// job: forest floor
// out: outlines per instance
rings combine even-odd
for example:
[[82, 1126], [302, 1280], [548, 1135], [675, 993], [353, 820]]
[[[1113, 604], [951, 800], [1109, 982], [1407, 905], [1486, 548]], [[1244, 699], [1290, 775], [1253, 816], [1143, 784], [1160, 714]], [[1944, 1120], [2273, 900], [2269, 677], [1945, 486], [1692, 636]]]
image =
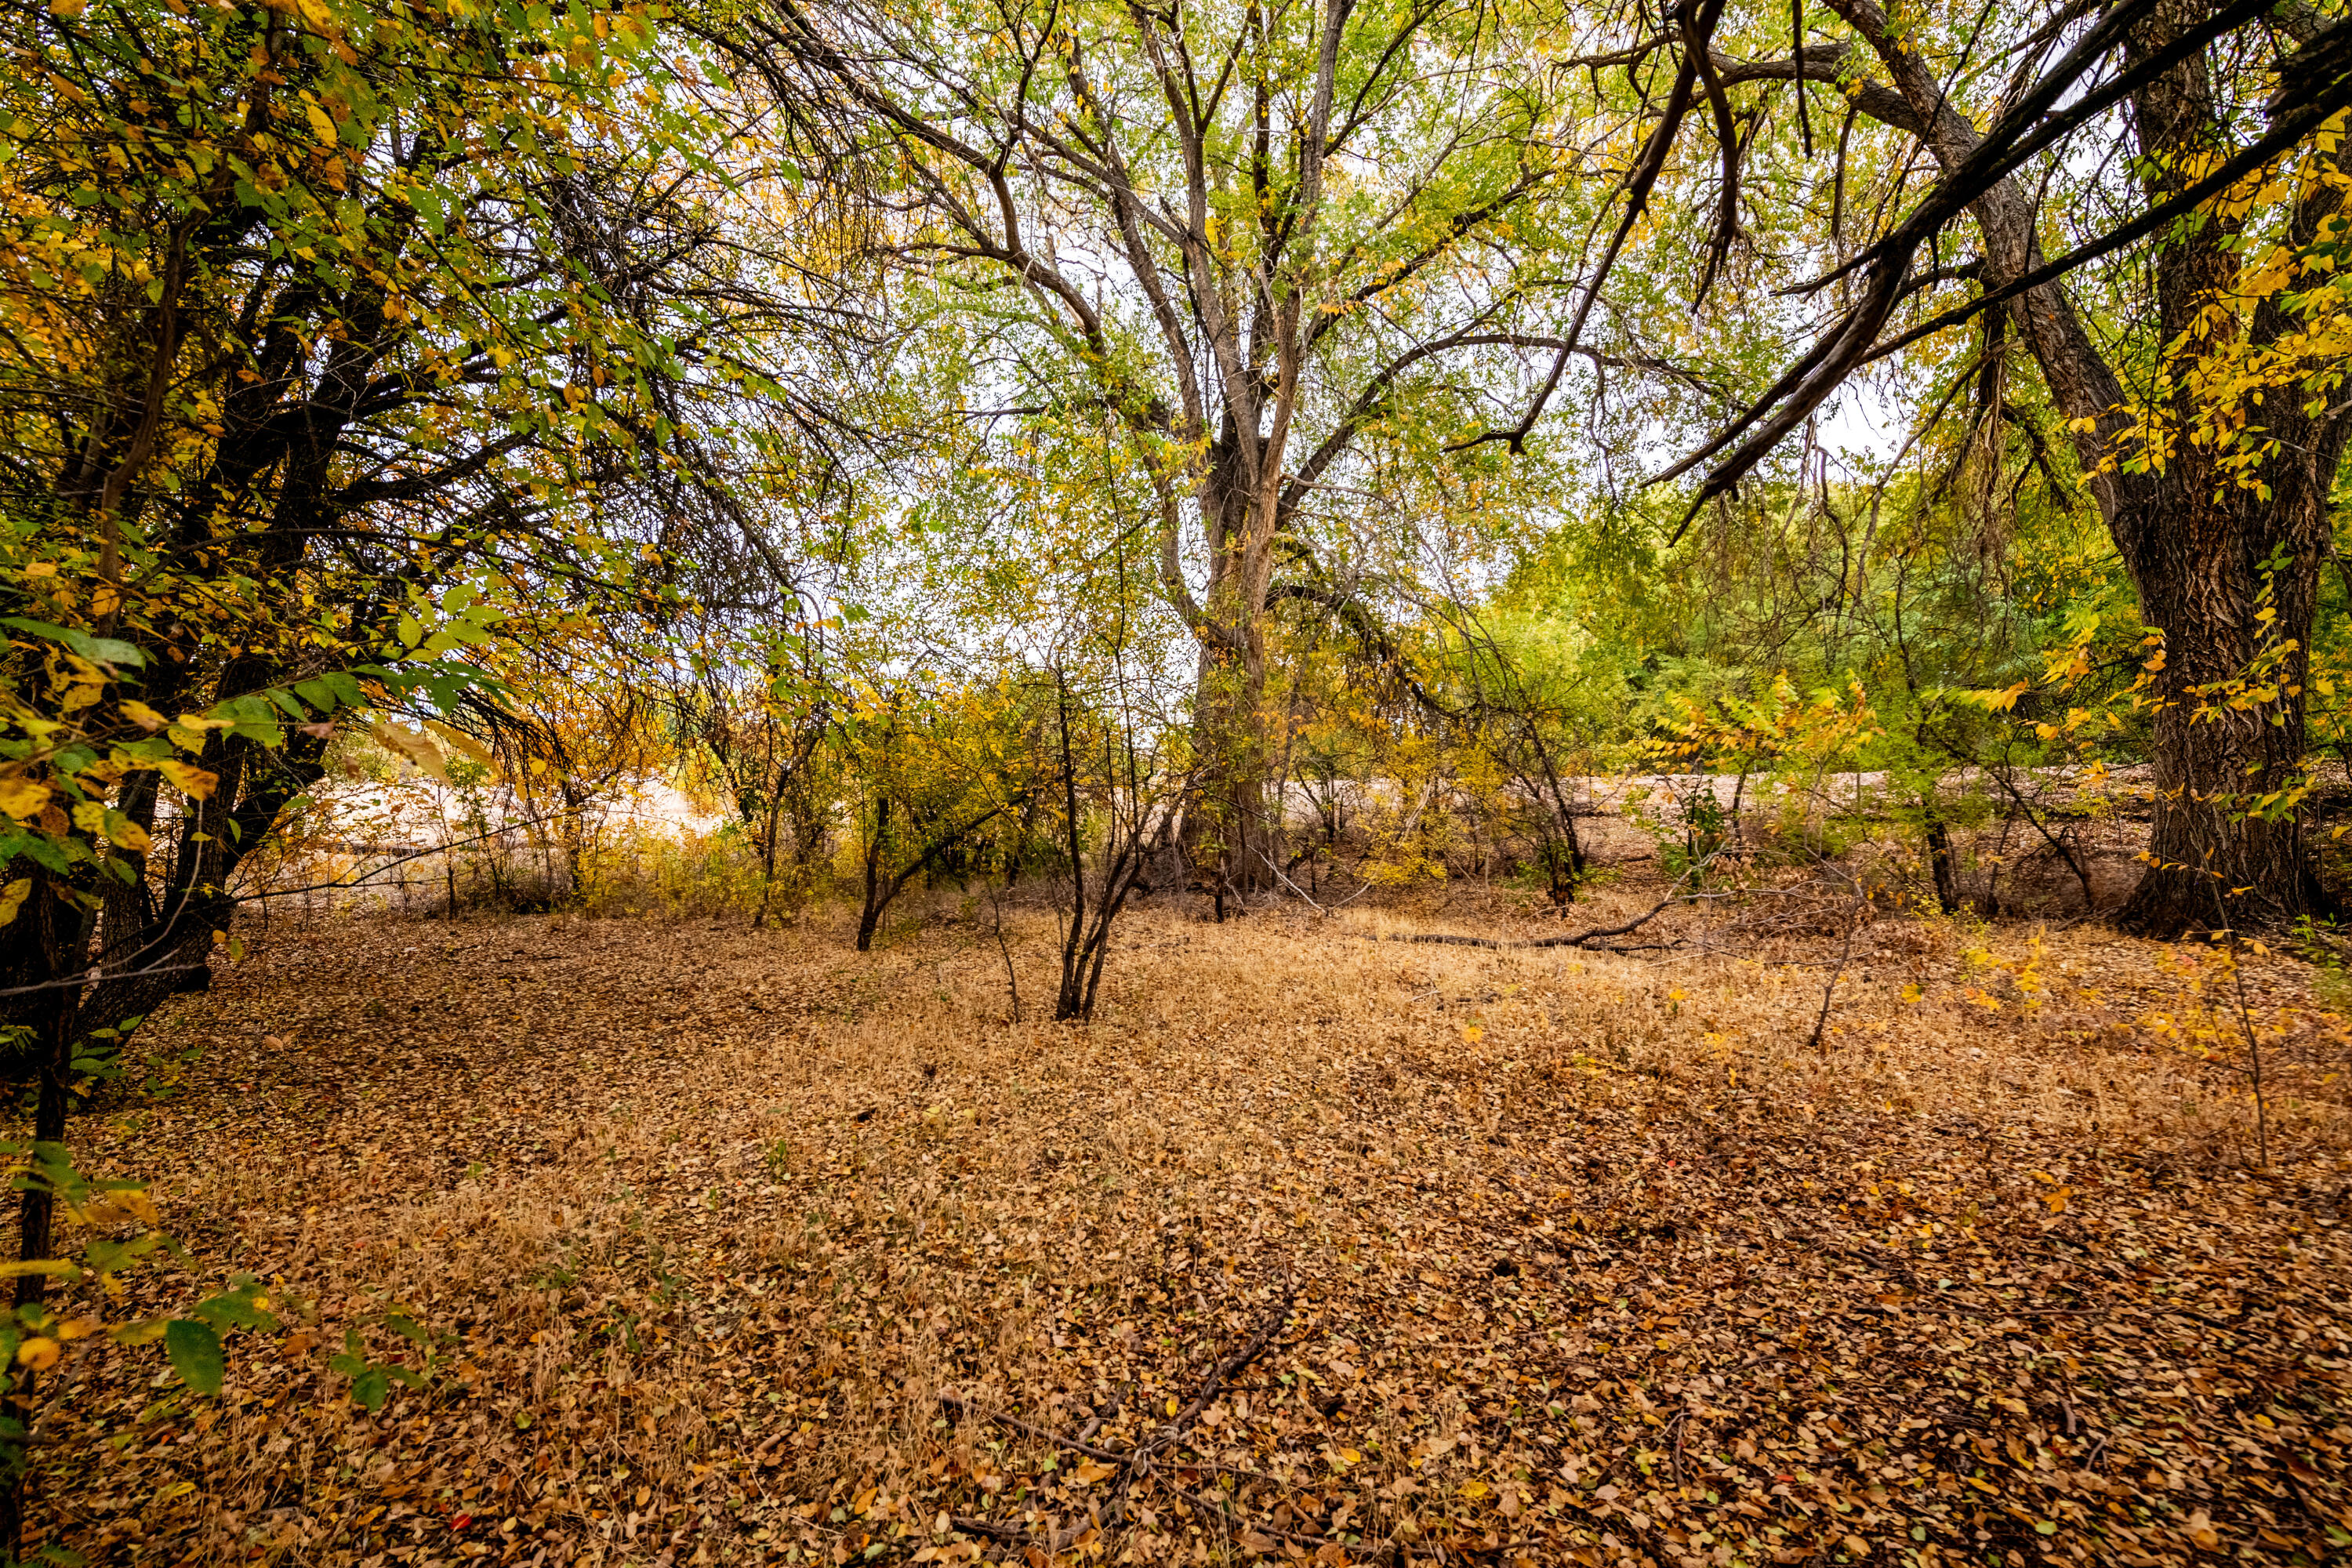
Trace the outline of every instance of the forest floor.
[[[1880, 921], [1861, 930], [1811, 1050], [1837, 937], [1687, 914], [1682, 947], [1629, 954], [1381, 943], [1380, 931], [1540, 930], [1496, 907], [1231, 921], [1152, 906], [1121, 921], [1097, 1023], [1038, 1022], [1055, 960], [1050, 917], [1031, 910], [1011, 933], [1024, 1012], [1013, 1023], [995, 931], [948, 907], [865, 955], [825, 921], [792, 931], [564, 918], [284, 925], [141, 1035], [132, 1073], [72, 1133], [87, 1166], [145, 1176], [193, 1267], [142, 1277], [108, 1314], [171, 1308], [243, 1269], [271, 1280], [280, 1330], [235, 1334], [217, 1400], [177, 1388], [157, 1348], [76, 1355], [39, 1423], [33, 1532], [96, 1563], [2324, 1563], [2352, 1545], [2352, 1122], [2344, 1096], [2352, 1047], [2331, 977], [2286, 956], [2246, 955], [2243, 1003], [2221, 951], [2126, 942], [2105, 931]], [[349, 1335], [420, 1378], [368, 1413], [329, 1364]], [[2245, 1074], [2247, 1028], [2263, 1047], [2267, 1169]], [[1646, 906], [1621, 887], [1578, 912], [1595, 922]]]

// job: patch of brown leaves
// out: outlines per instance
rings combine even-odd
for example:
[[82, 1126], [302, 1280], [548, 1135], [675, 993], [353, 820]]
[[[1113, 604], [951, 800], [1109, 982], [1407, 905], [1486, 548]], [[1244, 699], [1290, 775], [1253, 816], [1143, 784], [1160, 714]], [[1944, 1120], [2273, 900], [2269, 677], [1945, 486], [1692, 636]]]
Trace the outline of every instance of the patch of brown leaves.
[[[2345, 1030], [2284, 959], [2249, 973], [2270, 1064], [2273, 1168], [2249, 1170], [2251, 1116], [2201, 954], [2072, 934], [1874, 925], [1843, 976], [1824, 1054], [1803, 1054], [1827, 965], [1819, 950], [1647, 963], [1609, 955], [1371, 944], [1377, 921], [1210, 924], [1152, 909], [1121, 925], [1104, 1017], [1087, 1029], [1009, 1021], [993, 935], [950, 922], [866, 956], [834, 934], [561, 921], [339, 923], [287, 934], [142, 1037], [150, 1065], [201, 1049], [168, 1100], [81, 1119], [86, 1163], [152, 1175], [172, 1226], [212, 1269], [260, 1272], [302, 1306], [276, 1342], [239, 1335], [219, 1401], [178, 1394], [138, 1352], [90, 1358], [47, 1406], [37, 1474], [38, 1532], [98, 1562], [531, 1563], [1408, 1561], [1574, 1563], [2324, 1561], [2352, 1543], [2344, 1103]], [[350, 1331], [433, 1380], [366, 1415], [323, 1364]], [[1050, 994], [1043, 923], [1015, 945], [1029, 998]], [[384, 1326], [396, 1310], [431, 1329], [430, 1356]], [[165, 1278], [138, 1289], [173, 1301], [195, 1282]]]

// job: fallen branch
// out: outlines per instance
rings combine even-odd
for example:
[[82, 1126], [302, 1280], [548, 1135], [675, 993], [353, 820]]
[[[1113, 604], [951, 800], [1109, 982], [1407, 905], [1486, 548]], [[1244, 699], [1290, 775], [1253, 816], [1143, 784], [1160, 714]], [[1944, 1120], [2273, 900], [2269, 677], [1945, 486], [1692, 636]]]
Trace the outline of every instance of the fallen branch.
[[1319, 916], [1328, 917], [1330, 911], [1326, 910], [1287, 876], [1284, 869], [1261, 849], [1255, 851], [1279, 880]]
[[1227, 1382], [1249, 1366], [1286, 1324], [1297, 1298], [1296, 1280], [1286, 1280], [1283, 1293], [1253, 1338], [1214, 1367], [1196, 1396], [1155, 1439], [1139, 1447], [1129, 1461], [1131, 1468], [1136, 1458], [1146, 1458], [1172, 1446], [1224, 1388]]
[[[1154, 1473], [1154, 1459], [1177, 1444], [1194, 1422], [1273, 1342], [1289, 1320], [1297, 1298], [1296, 1281], [1286, 1279], [1281, 1295], [1248, 1340], [1213, 1366], [1191, 1402], [1155, 1436], [1123, 1453], [1045, 1429], [1009, 1414], [970, 1404], [950, 1393], [938, 1398], [942, 1408], [1009, 1426], [1050, 1444], [1118, 1467], [1119, 1474], [1100, 1518], [1105, 1528], [1116, 1529], [1124, 1522], [1128, 1494], [1137, 1481]], [[985, 1520], [950, 1515], [953, 1526], [1012, 1543], [1042, 1547], [1051, 1555], [1069, 1545], [1057, 1527], [1042, 1538], [1033, 1531]], [[1243, 1522], [1228, 1512], [1223, 1516], [1270, 1536], [1316, 1548], [1328, 1543], [1323, 1538], [1298, 1534], [1268, 1525]], [[1181, 1468], [1213, 1469], [1221, 1468], [1206, 1464]], [[1186, 1491], [1187, 1501], [1199, 1501]]]
[[1288, 1531], [1267, 1523], [1251, 1521], [1234, 1512], [1213, 1489], [1204, 1489], [1201, 1491], [1182, 1493], [1186, 1501], [1193, 1506], [1213, 1509], [1216, 1515], [1240, 1531], [1254, 1531], [1272, 1538], [1287, 1541], [1307, 1548], [1319, 1548], [1331, 1543], [1324, 1537]]
[[1402, 935], [1385, 933], [1367, 938], [1375, 941], [1469, 946], [1494, 949], [1529, 949], [1583, 946], [1589, 943], [1633, 932], [1674, 904], [1723, 895], [1679, 895], [1666, 899], [1635, 919], [1620, 926], [1591, 929], [1575, 934], [1521, 940], [1496, 939], [1440, 933]]
[[[1813, 889], [1810, 885], [1792, 888], [1744, 888], [1714, 892], [1672, 895], [1623, 925], [1591, 929], [1575, 934], [1518, 940], [1486, 938], [1445, 933], [1395, 934], [1362, 934], [1365, 941], [1470, 946], [1492, 949], [1530, 949], [1580, 947], [1634, 931], [1672, 905], [1741, 898], [1801, 898]], [[1675, 945], [1683, 940], [1678, 938], [1674, 942], [1647, 944], [1643, 947], [1614, 948], [1606, 951], [1622, 952]]]
[[1124, 1463], [1129, 1456], [1055, 1433], [1006, 1413], [971, 1405], [953, 1394], [942, 1394], [938, 1400], [942, 1408], [971, 1415], [979, 1418], [1012, 1427], [1046, 1442], [1097, 1458], [1115, 1463]]

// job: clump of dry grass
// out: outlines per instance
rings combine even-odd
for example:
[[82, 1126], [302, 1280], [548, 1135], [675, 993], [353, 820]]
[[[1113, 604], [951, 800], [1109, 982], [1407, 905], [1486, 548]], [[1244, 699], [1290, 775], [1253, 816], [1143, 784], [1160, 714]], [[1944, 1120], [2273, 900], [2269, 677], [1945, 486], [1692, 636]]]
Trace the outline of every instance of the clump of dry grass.
[[[1276, 1555], [1661, 1563], [2000, 1555], [2137, 1562], [2323, 1550], [2344, 1513], [2346, 1033], [2285, 959], [2249, 959], [2250, 1017], [2214, 980], [2216, 959], [2107, 937], [1880, 921], [1856, 939], [1820, 1051], [1804, 1049], [1838, 943], [1818, 933], [1650, 957], [1380, 943], [1391, 915], [1206, 923], [1154, 909], [1124, 923], [1096, 1025], [1011, 1024], [993, 932], [950, 921], [865, 956], [830, 934], [570, 921], [343, 925], [289, 937], [150, 1032], [147, 1051], [205, 1050], [174, 1100], [114, 1111], [76, 1131], [100, 1162], [154, 1175], [173, 1225], [210, 1268], [261, 1272], [303, 1305], [299, 1333], [239, 1342], [219, 1402], [161, 1393], [145, 1364], [96, 1361], [45, 1419], [45, 1533], [100, 1561], [698, 1563], [1022, 1556], [1029, 1538], [1083, 1557], [1151, 1563]], [[1292, 1289], [1281, 1332], [1108, 1520], [1112, 1483], [1049, 1432], [1120, 1454], [1151, 1439]], [[367, 1416], [322, 1365], [350, 1329], [433, 1378]], [[2253, 1170], [2238, 1028], [2250, 1020], [2268, 1055], [2273, 1165]], [[1050, 992], [1043, 927], [1017, 932], [1024, 995]], [[396, 1311], [430, 1328], [429, 1353], [384, 1326]], [[2232, 1447], [2294, 1482], [2255, 1489]]]

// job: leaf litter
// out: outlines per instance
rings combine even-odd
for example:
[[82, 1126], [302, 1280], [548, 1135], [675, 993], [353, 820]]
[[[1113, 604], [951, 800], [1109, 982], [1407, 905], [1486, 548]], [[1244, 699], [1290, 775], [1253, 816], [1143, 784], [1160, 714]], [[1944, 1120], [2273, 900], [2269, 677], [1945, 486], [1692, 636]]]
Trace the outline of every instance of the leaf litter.
[[[2079, 1563], [2326, 1562], [2349, 1545], [2344, 1020], [2315, 1001], [2302, 964], [2248, 959], [2249, 1026], [2271, 1053], [2272, 1167], [2257, 1169], [2212, 954], [2082, 931], [1985, 934], [1884, 921], [1842, 981], [1822, 1052], [1804, 1052], [1828, 961], [1799, 941], [1739, 959], [1372, 945], [1395, 919], [1209, 925], [1150, 909], [1123, 923], [1104, 1016], [1089, 1028], [1009, 1021], [993, 930], [950, 920], [864, 956], [823, 929], [783, 933], [621, 921], [348, 922], [283, 932], [141, 1037], [150, 1094], [81, 1119], [89, 1164], [150, 1175], [168, 1224], [210, 1269], [268, 1278], [289, 1332], [233, 1342], [223, 1396], [197, 1398], [136, 1355], [92, 1359], [47, 1407], [36, 1458], [99, 1444], [100, 1464], [36, 1478], [37, 1534], [93, 1562], [636, 1563], [842, 1562]], [[329, 1366], [340, 1347], [406, 1372], [363, 1409]], [[1051, 938], [1041, 921], [1013, 949], [1042, 992]]]

